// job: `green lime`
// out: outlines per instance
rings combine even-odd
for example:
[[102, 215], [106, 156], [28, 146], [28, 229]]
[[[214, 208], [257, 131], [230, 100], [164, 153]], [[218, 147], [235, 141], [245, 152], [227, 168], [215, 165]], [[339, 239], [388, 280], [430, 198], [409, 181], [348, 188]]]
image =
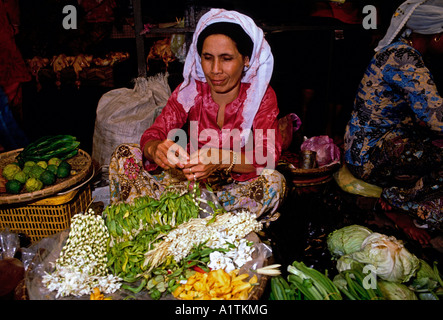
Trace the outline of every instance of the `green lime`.
[[47, 168], [45, 169], [48, 170], [55, 174], [57, 173], [57, 166], [54, 164], [49, 164]]
[[29, 174], [30, 177], [34, 178], [39, 179], [40, 175], [46, 170], [41, 167], [42, 166], [36, 165], [32, 167], [31, 168]]
[[32, 168], [34, 167], [30, 165], [27, 166], [25, 165], [22, 171], [23, 171], [28, 177], [30, 173]]
[[70, 170], [72, 169], [71, 165], [66, 161], [62, 161], [58, 166], [58, 167], [62, 167], [66, 168]]
[[32, 177], [28, 179], [25, 184], [25, 187], [28, 192], [32, 192], [40, 190], [43, 188], [43, 183], [38, 179]]
[[42, 181], [44, 185], [51, 185], [55, 183], [56, 179], [56, 174], [48, 170], [45, 170], [40, 176], [39, 180], [41, 180]]
[[68, 168], [64, 166], [59, 166], [57, 170], [57, 177], [60, 178], [64, 178], [69, 176], [71, 170]]
[[44, 169], [46, 169], [48, 165], [46, 161], [39, 161], [38, 160], [37, 165], [43, 168]]
[[2, 173], [3, 177], [7, 179], [8, 180], [13, 180], [15, 174], [21, 171], [21, 169], [17, 164], [11, 163], [9, 164], [7, 164], [3, 169]]
[[21, 171], [15, 174], [13, 179], [18, 181], [23, 184], [24, 184], [28, 178], [28, 175], [23, 171]]
[[5, 187], [7, 192], [12, 194], [16, 194], [20, 193], [21, 189], [23, 184], [21, 183], [17, 180], [10, 180], [6, 183]]
[[62, 161], [62, 160], [56, 157], [53, 158], [52, 157], [49, 161], [48, 159], [48, 165], [53, 165], [58, 166]]
[[29, 167], [27, 166], [31, 167], [35, 165], [37, 163], [33, 161], [27, 161], [24, 163], [24, 167]]

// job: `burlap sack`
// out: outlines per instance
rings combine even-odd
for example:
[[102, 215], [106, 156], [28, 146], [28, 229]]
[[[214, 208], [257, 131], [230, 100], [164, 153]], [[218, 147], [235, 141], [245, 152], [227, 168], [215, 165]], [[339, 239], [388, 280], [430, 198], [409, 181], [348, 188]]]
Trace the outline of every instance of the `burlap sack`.
[[96, 118], [93, 139], [92, 158], [95, 163], [101, 167], [108, 166], [112, 153], [119, 144], [124, 143], [139, 143], [141, 136], [146, 129], [150, 127], [165, 105], [168, 99], [171, 94], [171, 90], [168, 83], [168, 73], [147, 78], [141, 77], [135, 79], [135, 84], [133, 89], [125, 88], [114, 89], [104, 94], [99, 101], [96, 113]]

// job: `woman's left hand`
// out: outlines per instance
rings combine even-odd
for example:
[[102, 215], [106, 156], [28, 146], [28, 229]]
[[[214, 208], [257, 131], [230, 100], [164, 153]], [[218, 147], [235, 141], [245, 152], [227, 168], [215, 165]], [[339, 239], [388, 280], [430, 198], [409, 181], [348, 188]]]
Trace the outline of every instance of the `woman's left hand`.
[[205, 179], [209, 177], [217, 170], [229, 167], [231, 160], [231, 150], [226, 150], [214, 148], [203, 148], [196, 152], [191, 155], [189, 162], [184, 165], [183, 172], [187, 179], [190, 181]]

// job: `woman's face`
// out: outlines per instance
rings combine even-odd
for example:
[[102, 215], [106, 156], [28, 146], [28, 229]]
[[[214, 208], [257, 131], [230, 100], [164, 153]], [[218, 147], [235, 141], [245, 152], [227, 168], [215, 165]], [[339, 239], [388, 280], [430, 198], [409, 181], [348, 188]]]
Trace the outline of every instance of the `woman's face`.
[[238, 88], [239, 88], [244, 66], [249, 63], [249, 57], [243, 57], [239, 52], [235, 43], [227, 36], [220, 34], [215, 34], [207, 37], [203, 43], [201, 57], [201, 63], [204, 74], [213, 94], [238, 94]]

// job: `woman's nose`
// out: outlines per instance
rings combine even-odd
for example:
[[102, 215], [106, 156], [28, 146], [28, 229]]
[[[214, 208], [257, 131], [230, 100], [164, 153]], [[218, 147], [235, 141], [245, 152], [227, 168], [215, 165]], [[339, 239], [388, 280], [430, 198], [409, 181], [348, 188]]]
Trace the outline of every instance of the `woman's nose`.
[[217, 59], [215, 59], [212, 65], [212, 70], [210, 70], [214, 73], [220, 73], [221, 71], [221, 64], [219, 60]]

